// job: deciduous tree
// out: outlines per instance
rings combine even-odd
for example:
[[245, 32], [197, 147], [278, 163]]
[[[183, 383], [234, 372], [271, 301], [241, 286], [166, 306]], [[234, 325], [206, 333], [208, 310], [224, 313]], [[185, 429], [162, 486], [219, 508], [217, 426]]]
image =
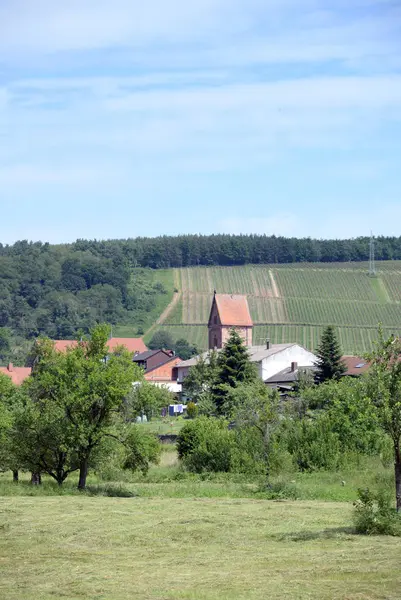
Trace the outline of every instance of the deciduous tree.
[[396, 503], [397, 512], [401, 512], [401, 339], [391, 336], [386, 339], [380, 328], [378, 340], [372, 353], [366, 357], [371, 361], [368, 379], [369, 385], [368, 392], [376, 408], [381, 426], [390, 437], [392, 441], [394, 453], [394, 464]]

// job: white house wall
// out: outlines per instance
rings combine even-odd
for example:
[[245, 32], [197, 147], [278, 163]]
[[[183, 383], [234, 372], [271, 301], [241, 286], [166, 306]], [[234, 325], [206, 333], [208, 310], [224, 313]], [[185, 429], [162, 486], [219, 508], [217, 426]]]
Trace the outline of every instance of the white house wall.
[[297, 345], [295, 345], [270, 356], [262, 360], [259, 364], [259, 374], [264, 381], [283, 370], [290, 367], [292, 362], [296, 362], [299, 367], [313, 367], [316, 361], [316, 357], [313, 353]]
[[[259, 376], [265, 381], [269, 378], [281, 371], [290, 367], [292, 362], [296, 362], [299, 367], [313, 367], [316, 361], [316, 356], [311, 352], [298, 345], [294, 345], [269, 356], [256, 363], [257, 364]], [[182, 383], [188, 374], [190, 367], [178, 367], [178, 383]]]

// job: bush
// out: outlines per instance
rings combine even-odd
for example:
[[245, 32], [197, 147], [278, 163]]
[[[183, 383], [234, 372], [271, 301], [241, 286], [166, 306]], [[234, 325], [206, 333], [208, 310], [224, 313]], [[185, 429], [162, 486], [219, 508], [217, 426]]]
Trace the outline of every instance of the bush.
[[198, 409], [197, 405], [193, 402], [189, 402], [187, 406], [187, 417], [190, 419], [195, 419], [198, 413]]
[[293, 422], [287, 433], [288, 447], [289, 452], [293, 455], [295, 461], [300, 471], [331, 470], [337, 470], [340, 465], [341, 457], [340, 443], [337, 434], [331, 430], [330, 421], [324, 414], [315, 420], [309, 420], [305, 419], [297, 422]]
[[233, 447], [234, 448], [232, 432], [228, 430], [226, 421], [205, 417], [201, 417], [184, 426], [179, 435], [177, 441], [177, 448], [179, 457], [183, 462], [185, 467], [190, 471], [197, 473], [201, 473], [205, 471], [220, 472], [227, 472], [232, 470]]
[[354, 521], [356, 532], [360, 534], [373, 535], [388, 535], [401, 537], [401, 517], [391, 505], [391, 496], [384, 490], [375, 493], [367, 489], [358, 489], [358, 500], [354, 504]]
[[287, 499], [294, 500], [299, 499], [300, 493], [295, 483], [288, 482], [282, 479], [278, 479], [277, 481], [268, 483], [264, 491], [269, 499], [274, 500], [283, 500]]
[[238, 473], [261, 475], [265, 475], [267, 470], [265, 450], [264, 444], [259, 432], [255, 427], [249, 426], [247, 427], [235, 428], [232, 432], [234, 443], [232, 457], [232, 470]]

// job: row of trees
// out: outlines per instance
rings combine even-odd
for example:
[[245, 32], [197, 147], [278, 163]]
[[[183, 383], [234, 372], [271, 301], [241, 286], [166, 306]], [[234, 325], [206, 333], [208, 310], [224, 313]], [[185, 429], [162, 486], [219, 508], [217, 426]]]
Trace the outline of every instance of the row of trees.
[[143, 372], [132, 362], [132, 355], [122, 348], [110, 355], [107, 349], [108, 327], [100, 324], [93, 331], [91, 337], [64, 353], [55, 352], [51, 341], [47, 339], [40, 340], [36, 347], [32, 376], [19, 388], [15, 387], [6, 375], [0, 375], [0, 470], [11, 469], [16, 480], [19, 469], [27, 470], [35, 474], [46, 473], [61, 485], [72, 472], [79, 471], [79, 489], [85, 489], [89, 470], [114, 455], [118, 455], [121, 468], [146, 471], [151, 462], [157, 462], [160, 451], [158, 440], [134, 424], [135, 418], [145, 413], [151, 416], [153, 412], [171, 401], [168, 392], [152, 387], [151, 395], [146, 385], [139, 391], [133, 388], [133, 382], [142, 382]]
[[[80, 265], [74, 259], [81, 253], [86, 257], [108, 259], [116, 268], [116, 279], [120, 279], [122, 269], [126, 266], [133, 267], [169, 268], [202, 265], [219, 265], [264, 264], [304, 262], [332, 262], [365, 261], [369, 260], [369, 238], [365, 237], [342, 240], [320, 240], [308, 238], [288, 238], [280, 236], [254, 235], [187, 235], [100, 241], [79, 239], [72, 245], [57, 246], [20, 241], [11, 246], [0, 245], [0, 257], [29, 257], [34, 253], [43, 253], [67, 257], [71, 260], [66, 262], [62, 274], [65, 286], [74, 290], [87, 288], [90, 274], [82, 272]], [[401, 237], [381, 237], [376, 238], [376, 260], [401, 260]]]

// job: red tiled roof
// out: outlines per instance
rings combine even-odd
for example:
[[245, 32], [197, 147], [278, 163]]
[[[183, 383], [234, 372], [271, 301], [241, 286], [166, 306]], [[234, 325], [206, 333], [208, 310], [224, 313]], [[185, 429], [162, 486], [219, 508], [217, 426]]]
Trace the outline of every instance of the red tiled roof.
[[55, 350], [60, 352], [64, 352], [69, 348], [73, 348], [77, 346], [77, 341], [73, 340], [54, 340], [54, 348]]
[[358, 376], [366, 372], [369, 368], [369, 363], [364, 359], [357, 356], [353, 356], [347, 355], [342, 357], [342, 360], [346, 366], [347, 370], [343, 375], [354, 376]]
[[[108, 350], [112, 352], [119, 346], [123, 346], [130, 352], [143, 352], [147, 350], [147, 348], [142, 339], [143, 338], [112, 338], [107, 341]], [[73, 340], [54, 340], [54, 346], [55, 350], [61, 352], [65, 352], [69, 348], [73, 348], [77, 346], [77, 341]]]
[[250, 315], [248, 304], [247, 297], [242, 295], [215, 294], [214, 299], [216, 303], [221, 323], [224, 326], [235, 326], [252, 327], [253, 325], [252, 319]]
[[31, 367], [15, 367], [11, 363], [6, 367], [0, 367], [0, 372], [10, 377], [13, 383], [17, 385], [21, 385], [25, 379], [29, 377], [32, 371]]
[[112, 351], [119, 346], [124, 346], [130, 352], [144, 352], [148, 349], [144, 343], [142, 338], [114, 338], [114, 337], [107, 341], [107, 345], [110, 351]]

